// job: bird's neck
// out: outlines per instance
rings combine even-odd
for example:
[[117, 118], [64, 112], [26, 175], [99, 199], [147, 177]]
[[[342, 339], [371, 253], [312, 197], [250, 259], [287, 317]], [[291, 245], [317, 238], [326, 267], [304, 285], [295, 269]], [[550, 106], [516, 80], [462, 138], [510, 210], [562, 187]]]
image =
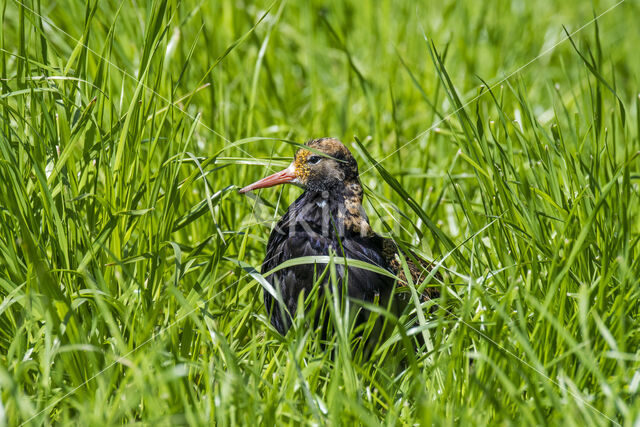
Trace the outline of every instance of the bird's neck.
[[365, 237], [373, 235], [367, 216], [362, 204], [363, 198], [363, 189], [358, 179], [343, 182], [340, 187], [323, 191], [306, 191], [299, 199], [305, 199], [303, 203], [297, 204], [303, 209], [309, 210], [306, 214], [302, 211], [299, 219], [315, 218], [317, 225], [321, 225], [323, 234], [345, 236], [359, 235]]

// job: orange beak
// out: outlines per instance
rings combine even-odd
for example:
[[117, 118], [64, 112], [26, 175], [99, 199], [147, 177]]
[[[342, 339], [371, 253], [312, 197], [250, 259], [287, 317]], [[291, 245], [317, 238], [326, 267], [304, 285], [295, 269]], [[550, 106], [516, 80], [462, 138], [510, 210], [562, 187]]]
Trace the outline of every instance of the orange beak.
[[270, 187], [281, 184], [293, 182], [296, 178], [294, 165], [292, 163], [288, 168], [276, 173], [266, 177], [247, 186], [239, 190], [239, 193], [245, 193], [253, 190]]

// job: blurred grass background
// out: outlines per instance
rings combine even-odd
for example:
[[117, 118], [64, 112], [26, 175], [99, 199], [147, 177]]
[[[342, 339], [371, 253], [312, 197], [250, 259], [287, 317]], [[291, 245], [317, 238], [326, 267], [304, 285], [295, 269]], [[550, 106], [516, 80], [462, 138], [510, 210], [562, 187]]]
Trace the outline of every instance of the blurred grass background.
[[[0, 424], [99, 423], [226, 424], [493, 424], [636, 425], [640, 420], [640, 319], [639, 76], [640, 7], [636, 1], [569, 2], [502, 0], [492, 2], [332, 1], [219, 2], [150, 0], [141, 2], [8, 0], [1, 5], [0, 62]], [[338, 337], [324, 347], [300, 318], [286, 338], [278, 335], [266, 319], [257, 272], [271, 226], [300, 192], [293, 187], [261, 192], [258, 198], [238, 195], [235, 189], [280, 168], [295, 151], [288, 142], [335, 135], [347, 143], [358, 159], [373, 228], [414, 247], [416, 251], [441, 263], [447, 274], [440, 308], [409, 335], [428, 332], [432, 345], [415, 350], [402, 344], [400, 328], [367, 360]]]

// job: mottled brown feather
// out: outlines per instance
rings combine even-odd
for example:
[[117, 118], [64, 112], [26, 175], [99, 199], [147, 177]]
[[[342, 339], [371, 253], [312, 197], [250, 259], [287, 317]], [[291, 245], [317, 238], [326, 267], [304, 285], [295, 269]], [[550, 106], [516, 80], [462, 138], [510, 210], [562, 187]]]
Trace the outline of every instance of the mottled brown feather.
[[[411, 274], [411, 281], [415, 286], [420, 285], [425, 278], [430, 274], [434, 267], [432, 263], [421, 258], [412, 252], [408, 254], [400, 249], [392, 239], [386, 238], [383, 243], [383, 256], [392, 270], [394, 274], [398, 276], [398, 286], [408, 286], [408, 281], [403, 267], [402, 267], [398, 253], [402, 253]], [[426, 287], [422, 293], [421, 296], [424, 301], [440, 297], [440, 290], [436, 287]], [[442, 275], [437, 271], [434, 278], [442, 282]], [[416, 265], [416, 260], [420, 264]]]

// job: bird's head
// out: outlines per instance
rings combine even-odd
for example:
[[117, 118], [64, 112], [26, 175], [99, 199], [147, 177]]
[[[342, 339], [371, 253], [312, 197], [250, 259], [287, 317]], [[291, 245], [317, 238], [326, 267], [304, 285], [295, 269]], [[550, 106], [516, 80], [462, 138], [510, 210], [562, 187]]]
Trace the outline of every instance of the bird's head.
[[338, 188], [346, 183], [358, 180], [358, 170], [356, 160], [342, 142], [334, 138], [323, 138], [310, 141], [297, 151], [293, 161], [286, 169], [264, 178], [241, 189], [241, 193], [286, 183], [295, 184], [309, 191], [330, 191]]

